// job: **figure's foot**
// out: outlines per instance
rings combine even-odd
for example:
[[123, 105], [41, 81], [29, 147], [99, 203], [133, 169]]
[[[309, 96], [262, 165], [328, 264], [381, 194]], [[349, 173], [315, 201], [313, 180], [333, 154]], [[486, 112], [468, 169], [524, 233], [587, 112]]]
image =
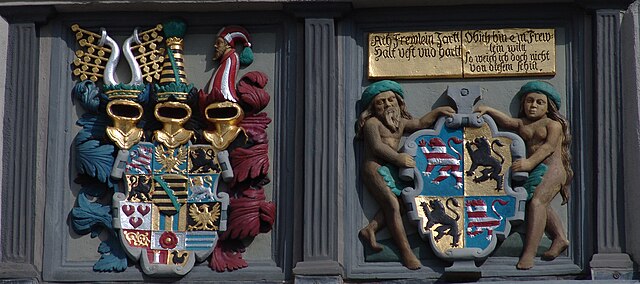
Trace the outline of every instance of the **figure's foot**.
[[411, 270], [416, 270], [421, 268], [421, 264], [420, 262], [411, 251], [410, 253], [409, 251], [408, 256], [404, 257], [403, 256], [403, 261], [402, 261], [404, 266]]
[[549, 261], [554, 259], [561, 254], [564, 250], [568, 248], [569, 242], [568, 240], [564, 239], [563, 239], [558, 238], [554, 239], [550, 248], [546, 252], [545, 251], [541, 257], [544, 261], [545, 260]]
[[375, 235], [375, 231], [367, 227], [366, 227], [362, 229], [361, 229], [359, 233], [360, 239], [361, 237], [364, 242], [370, 243], [369, 244], [373, 251], [378, 252], [382, 251], [383, 247], [378, 244]]
[[522, 270], [526, 270], [531, 269], [534, 265], [534, 259], [532, 258], [520, 258], [516, 266], [517, 269]]

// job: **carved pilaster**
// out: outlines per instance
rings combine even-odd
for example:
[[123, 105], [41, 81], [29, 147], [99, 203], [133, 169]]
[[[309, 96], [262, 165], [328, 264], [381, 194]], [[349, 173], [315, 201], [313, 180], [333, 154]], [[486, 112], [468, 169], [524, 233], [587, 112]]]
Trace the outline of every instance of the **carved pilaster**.
[[36, 139], [37, 127], [38, 44], [37, 31], [34, 23], [21, 23], [9, 25], [6, 84], [4, 102], [3, 139], [3, 155], [2, 170], [3, 174], [1, 198], [2, 213], [1, 240], [1, 256], [0, 277], [37, 277], [33, 263], [34, 259], [35, 215], [35, 190], [37, 143]]
[[622, 91], [620, 33], [621, 12], [617, 10], [598, 10], [596, 14], [596, 44], [595, 48], [596, 58], [596, 88], [595, 92], [596, 130], [597, 163], [596, 164], [597, 172], [595, 193], [596, 207], [596, 244], [597, 252], [590, 262], [593, 279], [609, 279], [630, 278], [632, 273], [632, 263], [628, 255], [623, 253], [624, 229], [624, 198], [623, 184], [620, 174], [623, 170], [622, 143], [621, 135], [622, 129], [622, 115], [620, 111], [621, 107]]
[[[621, 29], [622, 57], [626, 59], [622, 62], [623, 98], [623, 129], [640, 129], [640, 6], [640, 1], [635, 1], [628, 9], [623, 18]], [[626, 216], [635, 216], [637, 209], [637, 200], [640, 200], [640, 188], [636, 185], [640, 184], [640, 177], [637, 166], [640, 162], [640, 134], [636, 131], [623, 131], [623, 150], [625, 154], [624, 163], [624, 180]], [[637, 237], [640, 233], [640, 222], [635, 218], [626, 218], [625, 222], [626, 242], [626, 251], [636, 263], [640, 261], [640, 241]]]
[[342, 112], [341, 112], [343, 96], [337, 93], [336, 47], [333, 18], [306, 18], [305, 23], [305, 135], [304, 179], [303, 222], [303, 261], [296, 264], [294, 273], [298, 275], [337, 275], [341, 273], [341, 267], [337, 261], [338, 255], [338, 228], [340, 223], [338, 217], [338, 178], [340, 166], [339, 149], [343, 142], [339, 139], [341, 131]]

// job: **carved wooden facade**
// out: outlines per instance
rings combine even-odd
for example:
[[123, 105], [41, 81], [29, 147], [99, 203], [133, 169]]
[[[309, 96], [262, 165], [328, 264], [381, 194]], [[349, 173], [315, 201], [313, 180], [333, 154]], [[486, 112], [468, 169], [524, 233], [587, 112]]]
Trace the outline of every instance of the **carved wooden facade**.
[[[439, 1], [438, 5], [403, 2], [360, 1], [305, 1], [238, 2], [176, 1], [118, 2], [90, 1], [85, 5], [76, 5], [69, 1], [41, 1], [25, 4], [0, 0], [0, 93], [3, 119], [2, 166], [0, 202], [0, 278], [48, 281], [150, 281], [133, 263], [122, 273], [95, 273], [91, 268], [100, 255], [96, 250], [100, 240], [78, 235], [71, 229], [69, 214], [81, 189], [74, 182], [72, 140], [80, 128], [74, 125], [82, 111], [71, 100], [75, 36], [70, 28], [75, 22], [83, 27], [107, 27], [122, 41], [134, 27], [151, 27], [174, 16], [184, 19], [190, 26], [185, 53], [190, 80], [204, 86], [215, 68], [212, 61], [214, 38], [220, 28], [231, 23], [243, 26], [252, 33], [256, 68], [268, 74], [271, 103], [265, 110], [273, 120], [269, 128], [271, 185], [266, 189], [266, 198], [277, 205], [274, 229], [266, 236], [243, 240], [251, 245], [244, 255], [249, 267], [225, 273], [214, 272], [206, 263], [197, 264], [182, 280], [187, 281], [326, 281], [392, 279], [439, 279], [461, 275], [443, 273], [449, 263], [428, 255], [423, 258], [423, 269], [409, 271], [397, 261], [372, 258], [358, 238], [358, 230], [370, 219], [376, 204], [363, 188], [358, 173], [363, 146], [354, 137], [353, 128], [360, 110], [358, 99], [367, 84], [367, 39], [368, 33], [452, 30], [525, 28], [554, 29], [556, 37], [556, 74], [545, 77], [564, 92], [562, 112], [569, 118], [573, 134], [573, 165], [572, 200], [566, 208], [566, 224], [571, 244], [567, 254], [551, 262], [536, 262], [536, 269], [523, 271], [514, 268], [517, 257], [509, 254], [489, 256], [482, 264], [483, 279], [547, 279], [570, 278], [627, 279], [635, 275], [634, 262], [639, 262], [640, 242], [633, 237], [640, 229], [634, 206], [640, 193], [637, 188], [640, 141], [636, 131], [640, 126], [638, 83], [640, 79], [639, 5], [630, 1], [536, 1], [505, 4], [483, 1], [472, 6], [456, 1]], [[414, 97], [409, 108], [414, 115], [448, 103], [443, 95], [449, 85], [479, 84], [485, 100], [513, 113], [511, 98], [526, 78], [432, 78], [400, 81]]]

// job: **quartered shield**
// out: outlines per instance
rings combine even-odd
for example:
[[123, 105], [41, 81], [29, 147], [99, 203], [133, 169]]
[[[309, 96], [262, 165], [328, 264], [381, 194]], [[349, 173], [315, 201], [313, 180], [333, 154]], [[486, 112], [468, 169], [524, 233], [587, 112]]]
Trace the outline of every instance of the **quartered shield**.
[[135, 260], [139, 260], [146, 274], [175, 275], [183, 275], [189, 272], [196, 262], [204, 261], [212, 252], [218, 239], [218, 232], [226, 230], [227, 209], [229, 202], [228, 194], [217, 192], [219, 176], [221, 172], [216, 153], [210, 145], [183, 145], [173, 149], [157, 143], [142, 142], [135, 145], [129, 150], [124, 176], [126, 188], [125, 193], [116, 193], [113, 198], [114, 214], [114, 227], [120, 231], [120, 240], [128, 254]]
[[511, 178], [523, 178], [523, 173], [511, 174], [510, 169], [513, 160], [524, 156], [524, 144], [521, 138], [513, 133], [499, 132], [492, 118], [486, 115], [479, 119], [474, 113], [456, 114], [455, 119], [442, 117], [437, 120], [434, 129], [425, 129], [415, 132], [408, 137], [404, 145], [404, 152], [414, 156], [416, 168], [401, 170], [400, 177], [414, 181], [412, 185], [403, 190], [402, 196], [409, 209], [409, 217], [418, 224], [418, 230], [422, 237], [430, 243], [434, 251], [439, 257], [450, 260], [486, 257], [493, 251], [497, 243], [497, 239], [507, 237], [510, 231], [510, 220], [523, 220], [526, 195], [524, 188], [511, 189]]

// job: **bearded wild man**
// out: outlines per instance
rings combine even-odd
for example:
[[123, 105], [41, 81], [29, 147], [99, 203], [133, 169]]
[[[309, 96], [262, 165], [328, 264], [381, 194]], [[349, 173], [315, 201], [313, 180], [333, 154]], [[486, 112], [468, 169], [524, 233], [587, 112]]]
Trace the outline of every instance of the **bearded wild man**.
[[[415, 162], [412, 156], [398, 152], [399, 140], [405, 132], [412, 132], [432, 126], [437, 118], [444, 115], [451, 116], [456, 112], [449, 106], [439, 107], [426, 114], [419, 119], [415, 119], [407, 112], [404, 100], [404, 91], [398, 83], [388, 80], [383, 80], [369, 85], [363, 93], [360, 101], [364, 109], [359, 117], [356, 127], [356, 138], [364, 139], [364, 156], [361, 171], [361, 179], [368, 191], [377, 202], [380, 208], [372, 220], [358, 233], [364, 242], [369, 244], [374, 251], [380, 251], [384, 248], [377, 243], [375, 233], [386, 226], [400, 252], [403, 265], [412, 270], [419, 269], [422, 265], [410, 248], [402, 221], [401, 211], [405, 211], [399, 198], [402, 189], [396, 187], [398, 168], [415, 168]], [[386, 183], [385, 177], [391, 181]]]

